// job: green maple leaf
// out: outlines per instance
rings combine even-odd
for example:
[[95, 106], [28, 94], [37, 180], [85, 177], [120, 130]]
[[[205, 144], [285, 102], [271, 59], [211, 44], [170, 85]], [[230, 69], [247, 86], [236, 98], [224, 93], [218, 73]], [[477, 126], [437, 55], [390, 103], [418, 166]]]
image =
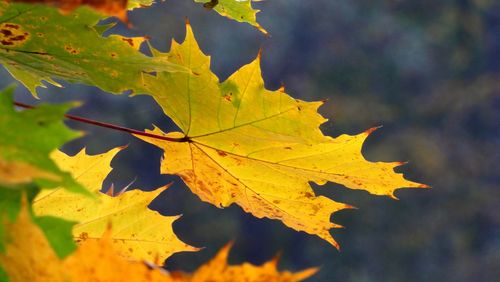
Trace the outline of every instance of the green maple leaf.
[[68, 104], [60, 105], [41, 105], [35, 109], [20, 111], [14, 110], [13, 97], [13, 88], [8, 88], [0, 93], [0, 135], [0, 184], [4, 187], [14, 187], [19, 184], [34, 183], [42, 187], [64, 187], [68, 190], [90, 195], [81, 185], [77, 183], [69, 173], [61, 170], [50, 157], [50, 153], [69, 141], [81, 135], [68, 129], [63, 122], [65, 112], [73, 105]]
[[60, 79], [73, 83], [81, 83], [96, 86], [107, 92], [120, 94], [128, 90], [135, 92], [142, 92], [142, 77], [144, 72], [179, 71], [187, 71], [182, 67], [162, 59], [147, 57], [138, 51], [139, 45], [145, 39], [127, 38], [115, 35], [102, 38], [101, 33], [106, 27], [96, 27], [97, 22], [102, 19], [102, 15], [88, 7], [81, 7], [67, 15], [62, 14], [57, 8], [44, 5], [12, 4], [1, 1], [0, 6], [0, 63], [36, 97], [36, 87], [44, 87], [42, 80], [52, 84], [60, 85], [52, 79]]
[[257, 22], [256, 14], [260, 11], [252, 8], [252, 2], [256, 2], [256, 0], [210, 0], [193, 0], [199, 3], [204, 3], [204, 7], [214, 10], [221, 15], [239, 22], [244, 22], [249, 24], [255, 27], [265, 34], [268, 32]]

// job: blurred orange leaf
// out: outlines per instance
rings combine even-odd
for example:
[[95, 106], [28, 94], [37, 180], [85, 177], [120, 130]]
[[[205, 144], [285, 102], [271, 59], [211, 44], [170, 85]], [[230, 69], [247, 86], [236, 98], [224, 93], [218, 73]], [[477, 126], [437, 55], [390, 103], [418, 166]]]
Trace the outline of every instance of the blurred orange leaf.
[[228, 265], [227, 261], [230, 249], [232, 244], [228, 244], [220, 250], [216, 256], [210, 261], [202, 266], [192, 274], [187, 274], [179, 272], [173, 272], [172, 276], [176, 281], [183, 282], [190, 282], [205, 281], [216, 282], [243, 281], [248, 282], [271, 281], [290, 282], [297, 281], [301, 281], [315, 274], [319, 270], [316, 268], [312, 268], [294, 273], [287, 271], [278, 272], [277, 265], [278, 260], [277, 258], [267, 262], [260, 266], [258, 266], [248, 263], [244, 263], [240, 265]]
[[100, 281], [104, 282], [143, 281], [187, 281], [195, 282], [202, 281], [212, 282], [225, 281], [244, 281], [248, 282], [269, 281], [300, 281], [313, 275], [317, 270], [313, 268], [296, 273], [286, 271], [280, 272], [276, 269], [277, 259], [270, 261], [261, 266], [256, 266], [246, 263], [239, 265], [227, 266], [227, 258], [230, 248], [230, 244], [223, 248], [216, 257], [191, 275], [178, 272], [170, 274], [163, 269], [148, 265], [144, 262], [127, 260], [117, 253], [112, 242], [111, 233], [109, 228], [101, 239], [85, 241], [79, 247], [75, 253], [62, 260], [57, 257], [40, 228], [32, 222], [25, 200], [22, 209], [15, 223], [5, 223], [7, 244], [5, 252], [0, 252], [0, 265], [7, 274], [12, 282], [41, 281], [53, 282], [74, 281]]

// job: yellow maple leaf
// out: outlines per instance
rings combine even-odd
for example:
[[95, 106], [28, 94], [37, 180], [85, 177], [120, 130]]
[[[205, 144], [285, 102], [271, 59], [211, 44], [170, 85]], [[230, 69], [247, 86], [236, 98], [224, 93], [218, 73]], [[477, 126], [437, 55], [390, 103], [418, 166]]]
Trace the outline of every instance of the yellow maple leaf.
[[323, 135], [318, 126], [327, 120], [316, 111], [323, 102], [307, 102], [295, 99], [286, 94], [283, 88], [273, 91], [265, 89], [260, 67], [260, 56], [249, 64], [242, 67], [222, 83], [210, 69], [210, 57], [201, 52], [188, 23], [186, 38], [182, 45], [173, 41], [170, 53], [162, 53], [152, 48], [153, 56], [166, 57], [169, 61], [189, 68], [194, 73], [160, 73], [156, 76], [144, 76], [145, 86], [167, 115], [181, 128], [182, 132], [164, 133], [158, 128], [147, 132], [178, 139], [177, 143], [144, 136], [136, 136], [163, 149], [165, 153], [160, 172], [179, 175], [191, 190], [203, 200], [219, 207], [226, 207], [235, 203], [258, 218], [264, 217], [281, 220], [284, 224], [294, 229], [319, 236], [338, 248], [338, 245], [329, 233], [330, 229], [339, 226], [330, 222], [331, 213], [351, 206], [315, 194], [308, 182], [312, 181], [320, 185], [329, 181], [341, 184], [349, 188], [366, 190], [372, 194], [394, 196], [394, 190], [403, 187], [428, 187], [421, 184], [405, 180], [401, 173], [395, 173], [393, 169], [403, 163], [368, 162], [361, 154], [363, 142], [374, 128], [354, 136], [344, 135], [334, 138]]
[[318, 268], [312, 268], [294, 273], [287, 271], [278, 271], [277, 267], [278, 259], [276, 258], [267, 262], [260, 266], [257, 266], [246, 262], [240, 265], [229, 265], [227, 263], [229, 252], [231, 248], [231, 244], [228, 244], [220, 250], [216, 256], [210, 261], [203, 265], [192, 274], [187, 274], [179, 272], [173, 272], [172, 275], [175, 281], [182, 282], [195, 282], [200, 281], [223, 282], [233, 281], [236, 282], [240, 281], [251, 282], [267, 281], [288, 282], [301, 281], [306, 279], [315, 274], [318, 270]]
[[92, 281], [112, 282], [135, 281], [172, 281], [169, 276], [157, 269], [150, 269], [145, 263], [129, 261], [114, 252], [109, 233], [100, 240], [84, 242], [75, 253], [63, 260], [59, 259], [52, 249], [40, 228], [32, 222], [26, 206], [25, 200], [23, 207], [15, 223], [7, 223], [5, 228], [7, 240], [6, 251], [0, 254], [0, 264], [9, 277], [11, 282], [24, 282], [28, 281], [41, 282]]
[[69, 171], [77, 181], [85, 186], [90, 192], [95, 194], [99, 201], [83, 197], [60, 188], [49, 190], [44, 190], [35, 198], [33, 206], [35, 212], [39, 215], [51, 215], [78, 222], [73, 229], [73, 233], [77, 241], [88, 240], [98, 240], [111, 223], [113, 231], [112, 236], [113, 247], [121, 254], [132, 258], [153, 261], [163, 260], [174, 253], [184, 251], [194, 251], [198, 249], [181, 242], [173, 231], [172, 224], [180, 216], [162, 216], [157, 212], [147, 208], [148, 204], [166, 188], [148, 192], [137, 190], [129, 191], [115, 197], [108, 196], [100, 192], [102, 183], [111, 170], [110, 162], [121, 148], [115, 148], [105, 153], [97, 155], [87, 155], [83, 150], [74, 156], [69, 156], [59, 151], [54, 152], [51, 156], [56, 163], [64, 170]]

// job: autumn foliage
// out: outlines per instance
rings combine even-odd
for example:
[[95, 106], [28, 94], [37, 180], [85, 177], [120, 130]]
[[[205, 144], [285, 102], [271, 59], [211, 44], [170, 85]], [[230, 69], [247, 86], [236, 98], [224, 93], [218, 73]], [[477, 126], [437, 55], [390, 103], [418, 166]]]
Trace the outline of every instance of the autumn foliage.
[[[135, 137], [162, 149], [166, 155], [159, 165], [161, 173], [177, 175], [201, 200], [222, 208], [235, 204], [255, 217], [276, 219], [292, 229], [318, 236], [338, 249], [339, 245], [329, 231], [340, 226], [330, 221], [331, 214], [351, 206], [316, 194], [309, 183], [323, 184], [333, 182], [374, 194], [395, 198], [394, 191], [399, 188], [424, 188], [428, 186], [407, 180], [394, 170], [401, 162], [369, 162], [361, 154], [363, 142], [376, 127], [355, 135], [325, 136], [318, 127], [327, 120], [316, 111], [324, 102], [307, 102], [292, 98], [283, 87], [276, 90], [265, 89], [260, 67], [260, 56], [234, 73], [222, 83], [210, 69], [210, 58], [199, 48], [190, 25], [186, 24], [186, 36], [183, 42], [172, 42], [169, 52], [163, 53], [149, 45], [150, 57], [138, 51], [145, 38], [128, 38], [116, 35], [101, 36], [108, 27], [95, 25], [109, 14], [126, 20], [126, 10], [151, 5], [153, 1], [125, 1], [18, 1], [32, 4], [0, 2], [0, 63], [36, 97], [38, 87], [46, 87], [45, 83], [60, 86], [55, 80], [94, 85], [109, 93], [120, 94], [128, 90], [134, 95], [150, 95], [181, 131], [166, 133], [156, 127], [133, 133]], [[276, 258], [260, 266], [250, 264], [228, 265], [227, 261], [230, 245], [222, 248], [215, 258], [191, 274], [179, 272], [168, 273], [160, 267], [167, 258], [178, 252], [200, 250], [183, 242], [173, 231], [172, 224], [180, 216], [164, 216], [147, 208], [151, 201], [172, 184], [147, 192], [129, 187], [120, 191], [101, 191], [103, 181], [112, 169], [110, 163], [117, 153], [128, 148], [116, 148], [101, 154], [89, 155], [83, 150], [71, 157], [57, 149], [80, 135], [63, 125], [64, 114], [72, 105], [43, 105], [33, 109], [15, 110], [11, 89], [6, 89], [0, 95], [0, 212], [0, 277], [12, 281], [81, 281], [82, 277], [97, 281], [300, 281], [314, 274], [317, 268], [294, 273], [278, 270]], [[224, 16], [248, 23], [265, 33], [265, 29], [258, 24], [251, 1], [196, 1]], [[56, 36], [62, 32], [68, 36]]]

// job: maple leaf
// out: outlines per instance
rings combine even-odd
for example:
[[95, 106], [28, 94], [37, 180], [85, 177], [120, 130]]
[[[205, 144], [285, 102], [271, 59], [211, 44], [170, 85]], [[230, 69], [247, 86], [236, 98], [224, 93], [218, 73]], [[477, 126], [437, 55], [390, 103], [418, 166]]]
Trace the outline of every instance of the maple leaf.
[[107, 92], [120, 94], [128, 90], [142, 92], [141, 84], [143, 72], [162, 71], [188, 71], [182, 67], [161, 59], [148, 57], [138, 51], [139, 45], [144, 39], [130, 38], [114, 35], [102, 38], [101, 33], [110, 26], [96, 26], [102, 16], [88, 7], [80, 7], [68, 15], [61, 14], [55, 8], [44, 5], [32, 5], [20, 3], [9, 3], [0, 1], [0, 61], [12, 76], [28, 88], [36, 98], [36, 87], [45, 87], [42, 81], [61, 86], [52, 79], [62, 79], [68, 82], [94, 85]]
[[277, 268], [278, 259], [276, 258], [259, 266], [248, 263], [244, 263], [240, 265], [228, 265], [228, 256], [231, 248], [231, 244], [228, 244], [221, 249], [214, 258], [200, 267], [192, 274], [188, 274], [180, 272], [174, 272], [170, 275], [175, 278], [174, 280], [179, 282], [183, 281], [187, 282], [206, 281], [216, 282], [235, 281], [257, 282], [260, 281], [274, 281], [291, 282], [304, 280], [315, 274], [319, 270], [316, 268], [311, 268], [295, 273], [287, 271], [280, 272]]
[[65, 112], [70, 108], [71, 104], [61, 105], [41, 105], [35, 109], [17, 112], [13, 105], [13, 88], [8, 88], [0, 92], [0, 130], [3, 134], [0, 134], [0, 186], [6, 188], [20, 184], [33, 182], [38, 185], [49, 188], [59, 186], [74, 192], [86, 194], [86, 190], [72, 178], [70, 174], [60, 169], [49, 157], [50, 153], [68, 141], [81, 135], [68, 129], [63, 122]]
[[260, 11], [252, 8], [252, 2], [258, 2], [255, 0], [193, 0], [199, 3], [204, 3], [204, 7], [208, 9], [213, 9], [221, 15], [239, 22], [244, 22], [249, 24], [255, 27], [263, 33], [268, 34], [266, 30], [257, 22], [256, 14]]
[[0, 267], [8, 276], [11, 282], [40, 281], [55, 282], [62, 281], [105, 281], [109, 282], [136, 281], [172, 281], [165, 273], [158, 269], [150, 269], [145, 263], [134, 261], [128, 261], [117, 254], [114, 250], [108, 232], [102, 240], [85, 242], [70, 256], [62, 260], [54, 253], [40, 228], [32, 222], [25, 202], [16, 222], [5, 224], [8, 242], [4, 251], [0, 253]]
[[173, 231], [172, 224], [180, 216], [162, 216], [158, 212], [148, 209], [147, 205], [165, 189], [157, 189], [151, 192], [146, 192], [139, 190], [132, 190], [113, 197], [104, 194], [99, 191], [104, 180], [111, 170], [110, 162], [122, 148], [115, 148], [105, 153], [97, 155], [88, 155], [82, 150], [74, 156], [69, 156], [59, 151], [53, 152], [52, 157], [61, 168], [68, 171], [95, 196], [99, 201], [89, 198], [84, 198], [75, 194], [69, 193], [63, 189], [44, 190], [35, 198], [33, 206], [35, 212], [39, 215], [50, 215], [60, 217], [72, 221], [78, 222], [73, 229], [74, 236], [77, 241], [98, 240], [108, 227], [108, 223], [113, 227], [112, 240], [114, 248], [123, 255], [131, 258], [152, 261], [163, 260], [174, 253], [184, 251], [196, 251], [197, 249], [186, 244], [179, 240]]
[[158, 128], [147, 132], [188, 142], [173, 142], [142, 136], [137, 137], [163, 149], [165, 153], [160, 172], [179, 175], [189, 188], [203, 200], [219, 207], [226, 207], [235, 203], [258, 218], [264, 217], [281, 220], [284, 224], [294, 229], [319, 236], [338, 248], [338, 245], [329, 233], [330, 229], [339, 226], [330, 222], [331, 213], [351, 206], [342, 203], [338, 203], [324, 196], [316, 196], [309, 182], [324, 184], [328, 181], [338, 183], [350, 188], [366, 190], [372, 194], [394, 196], [394, 190], [401, 187], [427, 187], [404, 179], [401, 173], [394, 173], [394, 168], [403, 163], [368, 162], [361, 154], [362, 144], [374, 128], [354, 136], [344, 135], [334, 138], [323, 135], [318, 126], [327, 120], [316, 112], [322, 102], [306, 102], [292, 98], [285, 93], [283, 88], [274, 91], [266, 90], [261, 75], [259, 57], [233, 74], [224, 82], [220, 83], [217, 77], [210, 71], [210, 58], [202, 53], [188, 24], [186, 39], [181, 45], [173, 41], [171, 51], [166, 54], [152, 49], [154, 56], [165, 57], [192, 70], [196, 75], [184, 73], [163, 73], [156, 76], [145, 76], [145, 84], [164, 111], [183, 131], [165, 134]]

